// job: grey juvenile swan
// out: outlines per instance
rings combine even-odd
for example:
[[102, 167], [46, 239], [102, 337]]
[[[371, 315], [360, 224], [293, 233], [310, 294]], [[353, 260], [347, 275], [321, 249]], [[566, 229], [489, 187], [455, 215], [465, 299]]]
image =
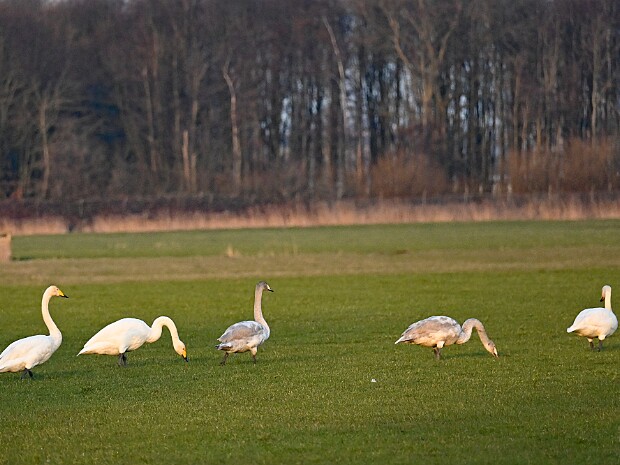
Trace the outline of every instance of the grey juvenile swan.
[[266, 341], [270, 335], [270, 329], [262, 314], [262, 295], [264, 290], [274, 292], [266, 282], [260, 281], [256, 286], [255, 290], [254, 311], [254, 321], [244, 321], [231, 325], [218, 339], [221, 343], [216, 346], [217, 349], [226, 352], [220, 364], [225, 365], [229, 354], [250, 351], [256, 364], [256, 355], [258, 347]]
[[456, 320], [446, 316], [433, 316], [411, 324], [398, 340], [394, 344], [404, 343], [420, 345], [433, 348], [437, 360], [441, 359], [441, 349], [445, 346], [456, 344], [462, 344], [466, 342], [470, 339], [473, 328], [477, 329], [480, 338], [483, 345], [488, 352], [498, 359], [498, 353], [496, 348], [494, 342], [489, 339], [483, 325], [479, 320], [472, 318], [465, 321], [462, 328]]

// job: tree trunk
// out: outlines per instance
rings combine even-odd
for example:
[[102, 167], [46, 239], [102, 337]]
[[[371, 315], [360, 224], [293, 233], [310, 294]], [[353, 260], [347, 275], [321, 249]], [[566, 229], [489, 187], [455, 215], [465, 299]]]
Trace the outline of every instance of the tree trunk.
[[344, 195], [344, 175], [347, 146], [346, 111], [347, 106], [346, 89], [346, 79], [343, 58], [335, 36], [333, 30], [326, 17], [323, 17], [323, 22], [328, 32], [336, 60], [338, 71], [338, 83], [341, 118], [341, 123], [340, 142], [336, 158], [336, 199], [340, 200]]
[[155, 134], [155, 125], [151, 86], [149, 80], [149, 74], [147, 69], [145, 66], [142, 71], [145, 104], [147, 128], [147, 138], [149, 158], [149, 167], [152, 175], [156, 175], [158, 171], [158, 155], [156, 147]]
[[237, 112], [237, 95], [233, 80], [229, 72], [228, 60], [222, 68], [222, 73], [228, 87], [230, 96], [230, 112], [232, 143], [232, 180], [234, 192], [238, 194], [241, 187], [241, 177], [242, 155], [239, 133], [239, 128]]
[[39, 104], [38, 127], [41, 139], [41, 148], [42, 154], [43, 170], [40, 193], [40, 197], [44, 199], [47, 197], [49, 186], [49, 181], [51, 166], [50, 147], [48, 137], [48, 129], [47, 114], [49, 101], [46, 96], [43, 96]]

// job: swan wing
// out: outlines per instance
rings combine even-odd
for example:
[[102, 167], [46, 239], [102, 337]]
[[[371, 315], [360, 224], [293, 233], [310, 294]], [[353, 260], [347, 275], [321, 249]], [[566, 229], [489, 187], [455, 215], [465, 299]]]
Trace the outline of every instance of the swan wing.
[[146, 323], [141, 320], [133, 318], [125, 318], [110, 324], [103, 328], [88, 340], [79, 354], [95, 354], [116, 355], [137, 349], [144, 344], [150, 332], [150, 328]]
[[461, 327], [454, 319], [444, 316], [434, 316], [411, 324], [403, 333], [400, 339], [395, 343], [409, 343], [427, 346], [434, 346], [443, 340], [446, 345], [453, 343], [458, 337], [461, 332]]
[[43, 335], [35, 335], [18, 340], [10, 344], [0, 355], [0, 372], [9, 371], [13, 372], [22, 370], [25, 368], [31, 368], [47, 361], [60, 345], [60, 342], [56, 343], [52, 337]]
[[614, 333], [618, 326], [618, 322], [616, 317], [611, 310], [603, 308], [589, 308], [581, 311], [576, 317], [572, 326], [567, 328], [567, 332], [573, 332], [586, 337], [608, 336]]
[[265, 329], [261, 324], [255, 321], [243, 321], [232, 325], [217, 339], [223, 343], [230, 342], [235, 340], [255, 338], [263, 333]]

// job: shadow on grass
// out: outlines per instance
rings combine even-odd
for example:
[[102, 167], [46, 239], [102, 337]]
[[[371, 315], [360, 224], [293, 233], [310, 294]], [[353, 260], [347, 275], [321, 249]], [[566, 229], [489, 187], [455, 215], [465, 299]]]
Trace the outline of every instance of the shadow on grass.
[[[442, 351], [442, 360], [439, 361], [455, 358], [455, 359], [468, 358], [485, 358], [494, 359], [488, 352], [484, 351], [478, 352], [465, 352], [445, 354]], [[499, 358], [506, 358], [510, 357], [510, 354], [501, 354], [500, 352]]]
[[[603, 347], [600, 353], [620, 351], [620, 344], [614, 343], [608, 344], [611, 341], [605, 340]], [[598, 349], [592, 350], [585, 339], [584, 340], [585, 344], [582, 344], [578, 347], [582, 347], [584, 351], [595, 353], [599, 353]], [[599, 342], [595, 342], [595, 348]]]

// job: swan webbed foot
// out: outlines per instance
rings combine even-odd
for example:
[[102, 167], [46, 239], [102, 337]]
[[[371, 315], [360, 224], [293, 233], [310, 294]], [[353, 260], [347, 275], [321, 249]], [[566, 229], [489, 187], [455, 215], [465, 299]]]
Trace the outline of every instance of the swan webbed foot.
[[127, 358], [125, 354], [126, 353], [120, 353], [118, 359], [118, 365], [121, 366], [126, 366], [127, 364]]
[[33, 375], [32, 371], [26, 368], [25, 368], [22, 375], [20, 379], [22, 379], [22, 380], [26, 378], [26, 375], [30, 375], [29, 376], [32, 380], [33, 376]]
[[226, 353], [224, 355], [223, 359], [221, 360], [220, 365], [223, 366], [226, 364], [227, 359], [229, 355], [226, 351]]

